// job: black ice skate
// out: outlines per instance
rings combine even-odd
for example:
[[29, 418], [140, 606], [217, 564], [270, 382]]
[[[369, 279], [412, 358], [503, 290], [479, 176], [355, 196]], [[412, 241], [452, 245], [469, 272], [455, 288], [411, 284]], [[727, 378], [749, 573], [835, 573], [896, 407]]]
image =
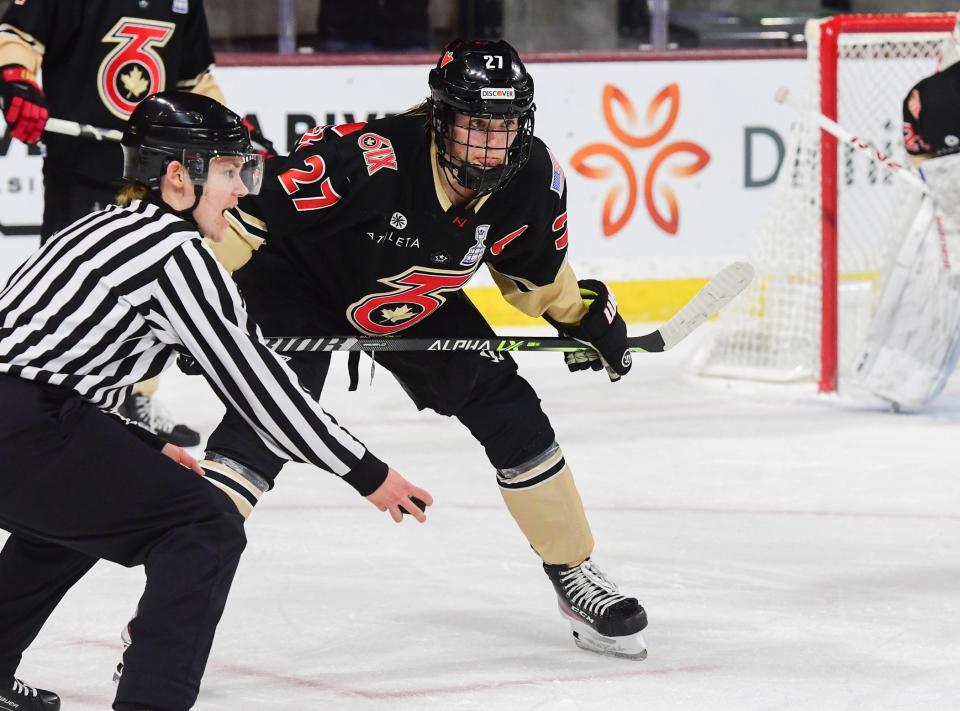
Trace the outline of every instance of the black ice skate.
[[200, 434], [185, 425], [172, 422], [152, 401], [148, 396], [132, 394], [118, 408], [119, 413], [128, 419], [137, 422], [151, 431], [165, 441], [177, 446], [184, 447], [197, 446], [200, 442]]
[[52, 692], [28, 686], [18, 679], [14, 679], [12, 685], [9, 689], [0, 689], [0, 711], [60, 711], [60, 699], [58, 695]]
[[[121, 640], [123, 644], [124, 651], [132, 645], [132, 633], [130, 628], [133, 620], [132, 618], [123, 629], [121, 632]], [[116, 665], [112, 680], [114, 685], [118, 685], [123, 673], [124, 664], [122, 660]], [[133, 617], [136, 618], [136, 612]]]
[[544, 568], [557, 593], [560, 612], [570, 622], [575, 643], [583, 649], [602, 654], [637, 660], [646, 659], [647, 651], [641, 632], [648, 625], [645, 611], [637, 599], [620, 594], [616, 585], [606, 578], [594, 563], [588, 558], [582, 564], [573, 567], [544, 564]]

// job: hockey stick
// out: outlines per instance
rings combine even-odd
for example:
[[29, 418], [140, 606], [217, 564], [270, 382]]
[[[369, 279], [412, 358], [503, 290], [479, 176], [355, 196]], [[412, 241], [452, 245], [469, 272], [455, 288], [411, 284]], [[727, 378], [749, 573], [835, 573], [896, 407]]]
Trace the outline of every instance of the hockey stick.
[[[107, 129], [57, 118], [49, 118], [44, 127], [44, 132], [76, 137], [83, 137], [99, 141], [120, 142], [123, 136], [123, 132], [115, 129]], [[255, 151], [264, 151], [267, 149], [259, 143], [251, 139], [251, 144]]]
[[839, 140], [849, 145], [883, 166], [891, 173], [913, 187], [925, 192], [929, 191], [925, 182], [906, 166], [894, 160], [889, 156], [873, 146], [866, 140], [858, 137], [844, 128], [834, 121], [821, 113], [807, 108], [794, 99], [786, 87], [780, 87], [775, 94], [776, 101], [810, 117], [819, 127]]
[[54, 133], [69, 136], [90, 138], [99, 141], [119, 142], [122, 138], [122, 131], [114, 129], [106, 129], [62, 119], [49, 118], [44, 126], [44, 132]]
[[[500, 336], [474, 339], [412, 338], [358, 337], [278, 337], [265, 339], [268, 346], [279, 352], [350, 351], [387, 352], [410, 351], [529, 351], [568, 352], [590, 350], [589, 346], [575, 339], [559, 337], [534, 338], [510, 336]], [[661, 352], [670, 349], [689, 335], [746, 288], [753, 278], [754, 268], [747, 262], [736, 262], [727, 266], [714, 276], [678, 313], [659, 328], [644, 335], [628, 337], [630, 351]]]

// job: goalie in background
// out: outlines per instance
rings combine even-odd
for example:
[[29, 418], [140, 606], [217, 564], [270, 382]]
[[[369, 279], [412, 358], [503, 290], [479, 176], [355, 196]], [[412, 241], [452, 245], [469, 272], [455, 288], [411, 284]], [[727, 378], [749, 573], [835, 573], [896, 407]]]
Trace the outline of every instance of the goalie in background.
[[918, 410], [939, 396], [956, 365], [960, 342], [960, 63], [955, 63], [911, 87], [903, 102], [903, 145], [928, 187], [926, 194], [915, 191], [904, 195], [893, 229], [904, 235], [890, 253], [881, 277], [879, 300], [861, 352], [855, 362], [857, 384], [892, 403], [895, 410]]

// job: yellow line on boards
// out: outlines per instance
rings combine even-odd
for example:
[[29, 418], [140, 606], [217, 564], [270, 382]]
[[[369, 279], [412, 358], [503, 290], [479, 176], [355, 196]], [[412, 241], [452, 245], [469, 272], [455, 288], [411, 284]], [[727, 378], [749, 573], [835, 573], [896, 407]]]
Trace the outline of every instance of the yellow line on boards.
[[[608, 282], [616, 297], [620, 312], [626, 321], [647, 322], [656, 322], [669, 319], [707, 283], [707, 278], [678, 279], [619, 281]], [[497, 287], [477, 287], [464, 290], [492, 326], [544, 325], [544, 320], [528, 317], [512, 307], [504, 300]]]

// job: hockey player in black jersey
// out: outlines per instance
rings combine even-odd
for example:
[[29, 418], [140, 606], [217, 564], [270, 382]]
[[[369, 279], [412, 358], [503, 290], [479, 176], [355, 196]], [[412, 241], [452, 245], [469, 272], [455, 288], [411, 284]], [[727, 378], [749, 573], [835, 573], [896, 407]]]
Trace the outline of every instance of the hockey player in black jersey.
[[[216, 248], [223, 264], [232, 267], [250, 310], [270, 335], [320, 336], [356, 333], [379, 336], [486, 337], [494, 332], [461, 290], [483, 263], [487, 265], [505, 298], [524, 313], [544, 317], [565, 333], [593, 346], [592, 357], [567, 358], [570, 369], [605, 369], [615, 381], [631, 369], [625, 325], [605, 284], [592, 280], [578, 282], [567, 260], [566, 182], [560, 164], [534, 133], [534, 85], [516, 51], [507, 42], [457, 41], [447, 47], [429, 77], [430, 99], [407, 114], [359, 124], [309, 130], [290, 157], [269, 161], [263, 191], [227, 214], [233, 235]], [[646, 612], [635, 598], [621, 594], [590, 558], [594, 544], [572, 474], [534, 390], [519, 374], [510, 354], [487, 352], [432, 352], [428, 353], [377, 353], [376, 360], [396, 377], [417, 407], [459, 418], [485, 450], [509, 510], [543, 563], [579, 645], [594, 651], [637, 659], [647, 655], [640, 631], [646, 626]], [[258, 444], [241, 418], [230, 411], [207, 443], [207, 459], [221, 466], [236, 466], [272, 481], [284, 463]], [[290, 364], [313, 391], [320, 391], [327, 371], [329, 354], [292, 354]]]
[[[9, 3], [0, 23], [0, 95], [10, 135], [29, 144], [38, 143], [48, 116], [121, 131], [132, 111], [146, 96], [169, 88], [203, 95], [225, 103], [212, 71], [214, 58], [202, 0], [32, 0]], [[41, 242], [80, 217], [113, 203], [121, 182], [122, 153], [115, 142], [88, 140], [48, 133], [43, 136], [45, 150], [43, 162], [44, 202]], [[124, 416], [138, 421], [178, 447], [200, 444], [199, 432], [168, 417], [153, 401], [157, 381], [140, 383], [119, 407]]]

